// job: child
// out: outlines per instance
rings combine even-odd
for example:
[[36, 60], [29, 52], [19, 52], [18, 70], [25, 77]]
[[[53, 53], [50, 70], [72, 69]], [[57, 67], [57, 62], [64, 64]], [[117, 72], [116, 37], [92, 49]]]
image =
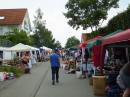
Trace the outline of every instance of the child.
[[26, 58], [23, 60], [27, 60], [26, 69], [25, 68], [25, 73], [31, 73], [31, 66], [32, 68], [31, 60]]
[[32, 60], [28, 59], [28, 64], [27, 62], [28, 66], [27, 68], [29, 69], [29, 73], [31, 73], [32, 63], [31, 65], [31, 61]]

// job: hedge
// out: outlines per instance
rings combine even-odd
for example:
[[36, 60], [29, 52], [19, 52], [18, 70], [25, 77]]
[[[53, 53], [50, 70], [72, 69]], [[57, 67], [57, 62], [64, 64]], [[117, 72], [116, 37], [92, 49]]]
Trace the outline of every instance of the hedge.
[[4, 72], [4, 71], [8, 72], [12, 72], [13, 73], [15, 77], [19, 77], [24, 73], [20, 71], [17, 67], [13, 66], [0, 66], [0, 72]]

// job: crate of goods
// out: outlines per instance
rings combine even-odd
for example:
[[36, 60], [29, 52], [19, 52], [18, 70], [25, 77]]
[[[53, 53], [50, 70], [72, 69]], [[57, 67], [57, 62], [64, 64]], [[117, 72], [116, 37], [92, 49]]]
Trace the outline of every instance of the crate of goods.
[[106, 85], [106, 76], [93, 76], [93, 91], [94, 95], [106, 95], [105, 89]]

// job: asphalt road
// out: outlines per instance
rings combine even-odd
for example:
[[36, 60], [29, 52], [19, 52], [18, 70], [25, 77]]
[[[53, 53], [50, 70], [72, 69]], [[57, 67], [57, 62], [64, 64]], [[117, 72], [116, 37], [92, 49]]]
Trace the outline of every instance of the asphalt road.
[[[93, 88], [90, 84], [89, 86], [89, 80], [87, 78], [83, 79], [77, 79], [75, 74], [67, 74], [65, 73], [66, 71], [60, 69], [59, 74], [60, 75], [59, 82], [54, 85], [52, 85], [51, 75], [51, 71], [49, 62], [43, 62], [39, 63], [32, 68], [32, 73], [30, 74], [25, 74], [19, 78], [18, 78], [1, 90], [0, 91], [0, 97], [98, 97], [94, 95], [93, 94]], [[100, 97], [105, 97], [103, 96], [97, 96]]]

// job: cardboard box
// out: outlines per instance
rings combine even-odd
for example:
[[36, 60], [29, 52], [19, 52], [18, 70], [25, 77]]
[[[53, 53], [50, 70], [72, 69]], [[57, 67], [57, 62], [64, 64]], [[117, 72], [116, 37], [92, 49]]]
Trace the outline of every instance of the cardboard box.
[[106, 88], [106, 76], [93, 76], [93, 91], [94, 95], [106, 95], [105, 86]]
[[89, 78], [89, 84], [92, 85], [93, 85], [93, 77]]

